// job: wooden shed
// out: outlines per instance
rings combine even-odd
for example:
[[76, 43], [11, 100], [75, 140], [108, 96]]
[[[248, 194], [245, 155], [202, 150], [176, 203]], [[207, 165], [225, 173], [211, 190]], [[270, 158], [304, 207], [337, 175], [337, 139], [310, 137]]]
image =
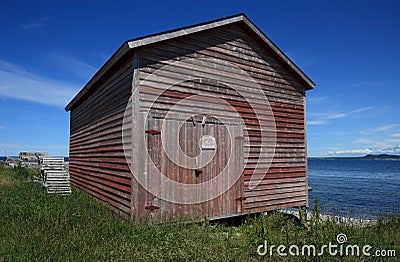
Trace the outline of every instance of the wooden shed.
[[283, 208], [308, 206], [307, 157], [305, 121], [305, 92], [314, 88], [315, 84], [262, 32], [245, 16], [241, 14], [234, 16], [127, 41], [110, 58], [66, 107], [66, 111], [70, 111], [70, 160], [69, 169], [71, 181], [75, 186], [88, 192], [114, 209], [132, 217], [183, 217], [188, 218], [206, 217], [214, 219]]

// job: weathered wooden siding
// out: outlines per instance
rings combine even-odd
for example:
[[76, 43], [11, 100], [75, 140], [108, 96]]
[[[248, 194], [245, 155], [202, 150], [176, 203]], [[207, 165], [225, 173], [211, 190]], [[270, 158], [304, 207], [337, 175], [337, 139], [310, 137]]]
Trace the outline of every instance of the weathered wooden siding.
[[[277, 135], [275, 156], [268, 172], [260, 185], [253, 190], [249, 190], [247, 185], [252, 174], [259, 155], [260, 128], [252, 110], [234, 90], [229, 90], [214, 83], [198, 83], [194, 81], [187, 81], [174, 86], [170, 91], [166, 92], [155, 106], [155, 111], [160, 113], [168, 111], [171, 106], [187, 96], [193, 94], [198, 94], [221, 97], [229, 101], [240, 113], [246, 124], [245, 128], [250, 136], [250, 140], [244, 143], [244, 152], [250, 156], [244, 172], [245, 197], [244, 204], [244, 213], [249, 213], [286, 207], [296, 207], [306, 205], [307, 197], [307, 181], [304, 115], [304, 104], [305, 84], [277, 60], [276, 55], [266, 49], [249, 30], [236, 24], [201, 32], [171, 40], [164, 41], [140, 48], [140, 81], [144, 79], [162, 66], [187, 58], [218, 58], [236, 65], [249, 74], [263, 90], [271, 105], [275, 118]], [[142, 107], [148, 106], [147, 102], [153, 95], [158, 83], [154, 82], [145, 86], [141, 86], [140, 103]], [[212, 67], [203, 69], [208, 72], [212, 71]], [[183, 70], [179, 74], [191, 73]], [[214, 77], [220, 77], [218, 71]], [[268, 118], [267, 114], [260, 117]]]
[[131, 209], [131, 174], [125, 159], [122, 141], [122, 127], [124, 112], [129, 100], [131, 94], [132, 76], [133, 72], [131, 58], [127, 57], [122, 60], [103, 77], [90, 92], [83, 98], [82, 102], [74, 106], [71, 110], [70, 139], [70, 162], [69, 166], [71, 181], [74, 185], [88, 192], [94, 196], [108, 203], [113, 209], [121, 211], [125, 213], [130, 213]]

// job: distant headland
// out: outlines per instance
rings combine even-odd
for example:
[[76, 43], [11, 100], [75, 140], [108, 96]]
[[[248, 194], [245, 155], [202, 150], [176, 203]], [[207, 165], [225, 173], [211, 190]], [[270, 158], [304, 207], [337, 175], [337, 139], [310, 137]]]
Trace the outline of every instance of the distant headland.
[[382, 154], [369, 154], [364, 156], [350, 157], [310, 157], [307, 159], [313, 159], [332, 160], [400, 160], [400, 155]]

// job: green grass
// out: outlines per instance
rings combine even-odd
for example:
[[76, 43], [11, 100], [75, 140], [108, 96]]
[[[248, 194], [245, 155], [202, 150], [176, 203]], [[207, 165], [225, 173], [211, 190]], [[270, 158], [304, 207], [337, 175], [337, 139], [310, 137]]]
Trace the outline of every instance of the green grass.
[[[9, 169], [0, 164], [0, 260], [9, 261], [49, 261], [96, 261], [114, 260], [155, 261], [288, 261], [326, 261], [327, 259], [337, 261], [376, 261], [376, 257], [332, 257], [327, 254], [323, 257], [297, 257], [293, 256], [279, 257], [275, 251], [272, 257], [268, 255], [262, 257], [257, 254], [257, 247], [267, 239], [269, 245], [284, 245], [288, 247], [293, 244], [300, 246], [314, 244], [317, 248], [330, 242], [336, 244], [336, 234], [343, 233], [347, 235], [349, 244], [368, 245], [381, 249], [394, 249], [398, 258], [400, 254], [400, 217], [381, 218], [376, 225], [362, 228], [355, 225], [338, 225], [334, 222], [323, 222], [315, 217], [309, 227], [304, 226], [292, 217], [278, 213], [265, 216], [260, 215], [247, 218], [245, 223], [237, 227], [207, 223], [177, 224], [167, 222], [160, 224], [150, 225], [122, 219], [89, 195], [73, 188], [72, 194], [68, 196], [61, 196], [45, 194], [38, 184], [30, 181], [35, 172], [21, 168]], [[397, 258], [391, 258], [392, 262]]]

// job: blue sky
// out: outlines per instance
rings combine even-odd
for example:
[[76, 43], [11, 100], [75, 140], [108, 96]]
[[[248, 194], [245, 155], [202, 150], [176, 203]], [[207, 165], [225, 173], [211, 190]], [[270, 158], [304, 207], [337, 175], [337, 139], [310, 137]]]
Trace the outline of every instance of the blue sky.
[[19, 151], [47, 151], [52, 155], [67, 155], [69, 140], [69, 113], [64, 111], [64, 107], [114, 51], [126, 40], [137, 37], [223, 17], [243, 12], [287, 54], [318, 86], [307, 94], [307, 117], [308, 151], [310, 156], [343, 155], [363, 155], [367, 153], [400, 153], [400, 68], [399, 64], [400, 58], [400, 2], [395, 1], [196, 1], [2, 1], [0, 12], [0, 155], [17, 155]]

